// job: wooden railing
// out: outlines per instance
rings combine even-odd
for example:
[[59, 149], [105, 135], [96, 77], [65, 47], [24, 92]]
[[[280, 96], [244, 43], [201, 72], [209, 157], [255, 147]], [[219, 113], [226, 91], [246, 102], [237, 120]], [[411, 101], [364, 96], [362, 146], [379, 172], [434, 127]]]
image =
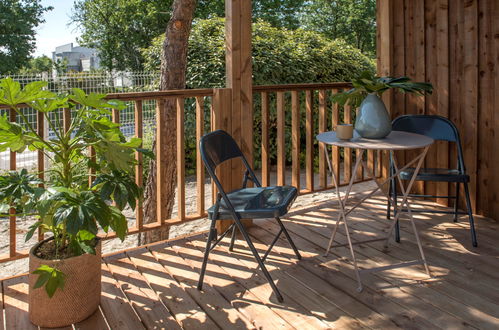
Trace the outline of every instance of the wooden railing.
[[[128, 105], [133, 108], [133, 115], [134, 135], [140, 138], [144, 137], [145, 110], [154, 108], [154, 118], [155, 127], [164, 128], [166, 124], [159, 114], [165, 111], [165, 99], [174, 99], [176, 107], [177, 127], [176, 137], [177, 143], [177, 201], [176, 218], [168, 218], [158, 211], [157, 222], [145, 224], [142, 204], [137, 205], [135, 216], [136, 220], [135, 225], [127, 231], [129, 235], [156, 229], [165, 226], [170, 226], [206, 217], [205, 204], [205, 175], [199, 152], [196, 157], [196, 174], [197, 194], [196, 201], [197, 205], [195, 214], [186, 214], [185, 187], [185, 172], [184, 143], [185, 139], [184, 118], [186, 100], [191, 100], [190, 104], [195, 108], [195, 133], [196, 145], [199, 145], [199, 140], [204, 133], [205, 116], [211, 116], [214, 110], [213, 106], [213, 97], [216, 91], [212, 89], [193, 89], [189, 90], [178, 90], [155, 92], [142, 92], [110, 94], [106, 98], [127, 101]], [[22, 235], [18, 233], [17, 220], [13, 214], [9, 219], [9, 252], [0, 256], [0, 263], [27, 257], [29, 250], [19, 250], [15, 239]], [[137, 184], [143, 188], [144, 183], [143, 172], [144, 159], [141, 153], [136, 153], [137, 164], [135, 171], [135, 179]], [[157, 171], [157, 205], [164, 205], [164, 188], [162, 184], [166, 178], [161, 177], [161, 171]], [[44, 152], [38, 151], [36, 168], [42, 179], [45, 168]], [[38, 132], [43, 138], [46, 134], [43, 116], [38, 113], [36, 124]], [[64, 127], [69, 127], [71, 116], [69, 109], [61, 109], [61, 119]], [[10, 170], [17, 170], [16, 153], [10, 152]], [[120, 111], [114, 111], [112, 117], [113, 122], [120, 123], [121, 115]], [[161, 154], [157, 152], [156, 160], [159, 167], [166, 166]], [[115, 233], [102, 233], [100, 238], [107, 239], [117, 238]], [[162, 138], [161, 134], [156, 134], [156, 150], [160, 149]], [[11, 121], [16, 121], [16, 112], [10, 109], [9, 116]], [[44, 236], [41, 232], [38, 236], [38, 240], [42, 240]], [[15, 214], [14, 209], [10, 213]]]
[[[317, 142], [315, 137], [318, 133], [333, 130], [338, 123], [353, 123], [355, 112], [350, 106], [341, 107], [330, 99], [333, 95], [352, 86], [347, 83], [340, 82], [325, 84], [301, 84], [258, 86], [253, 87], [255, 99], [260, 99], [261, 117], [255, 118], [262, 123], [254, 127], [261, 127], [261, 168], [262, 184], [266, 186], [274, 184], [281, 185], [290, 184], [299, 188], [300, 194], [305, 194], [334, 188], [328, 165], [328, 154], [332, 168], [339, 179], [341, 185], [347, 185], [352, 176], [352, 167], [356, 154], [350, 149], [340, 150], [336, 147], [328, 147]], [[368, 151], [367, 156], [368, 170], [359, 167], [356, 182], [364, 181], [370, 179], [368, 172], [379, 177], [380, 171], [379, 162], [375, 162], [375, 157], [381, 156], [373, 151]], [[276, 182], [271, 182], [271, 158], [275, 159], [276, 169]], [[304, 163], [305, 169], [305, 184], [302, 184], [301, 167]], [[286, 182], [286, 175], [289, 171], [291, 175], [291, 182]], [[291, 129], [290, 137], [286, 138], [286, 128]], [[272, 130], [275, 130], [275, 139], [271, 141]], [[291, 143], [291, 149], [288, 153], [285, 147]], [[289, 153], [291, 153], [291, 162], [287, 161]], [[318, 171], [318, 185], [315, 176]], [[318, 166], [314, 165], [317, 156]], [[291, 164], [291, 171], [287, 170]], [[274, 150], [275, 157], [271, 156]]]
[[[261, 127], [261, 166], [257, 169], [261, 174], [263, 186], [272, 185], [271, 179], [272, 165], [276, 168], [276, 185], [291, 184], [300, 188], [300, 193], [304, 194], [328, 189], [332, 187], [323, 145], [318, 145], [315, 138], [316, 133], [330, 130], [339, 123], [352, 123], [354, 112], [348, 107], [342, 108], [331, 102], [331, 95], [350, 86], [345, 83], [333, 83], [329, 84], [314, 84], [259, 86], [253, 87], [253, 96], [260, 101], [254, 103], [255, 114], [260, 113], [255, 119], [262, 122], [254, 127]], [[185, 153], [185, 142], [195, 138], [197, 147], [200, 139], [205, 133], [205, 122], [209, 122], [209, 130], [223, 127], [223, 122], [230, 121], [230, 113], [227, 109], [230, 105], [231, 89], [193, 89], [155, 92], [143, 92], [111, 94], [107, 98], [126, 101], [133, 110], [127, 113], [133, 113], [134, 136], [144, 138], [144, 122], [153, 121], [159, 133], [166, 124], [159, 114], [165, 111], [165, 99], [175, 99], [177, 126], [176, 136], [177, 148], [177, 207], [174, 218], [168, 217], [158, 208], [157, 220], [153, 223], [145, 223], [142, 205], [136, 205], [136, 224], [128, 230], [129, 235], [169, 226], [176, 225], [206, 217], [205, 192], [205, 173], [199, 152], [196, 150], [195, 172], [196, 182], [196, 205], [194, 213], [188, 213], [186, 208]], [[331, 156], [332, 167], [344, 185], [352, 176], [352, 165], [355, 154], [350, 150], [341, 151], [334, 147]], [[0, 255], [0, 263], [26, 257], [29, 251], [19, 251], [15, 240], [18, 236], [15, 215], [9, 218], [9, 254]], [[163, 138], [160, 134], [156, 134], [156, 161], [160, 170], [157, 171], [157, 205], [165, 205], [164, 188], [161, 168], [167, 165], [159, 151]], [[136, 182], [140, 186], [144, 185], [142, 154], [136, 153], [137, 163], [135, 173]], [[190, 128], [191, 136], [186, 136], [184, 118], [186, 114], [195, 117], [195, 128]], [[380, 170], [374, 167], [375, 154], [370, 151], [367, 155], [367, 164], [374, 173], [379, 174]], [[42, 152], [38, 152], [36, 168], [40, 174], [45, 168], [45, 160]], [[40, 136], [46, 134], [42, 115], [37, 115], [37, 129]], [[65, 108], [62, 112], [62, 120], [65, 126], [69, 126], [71, 112]], [[10, 153], [10, 170], [16, 170], [16, 153]], [[115, 110], [111, 119], [117, 123], [123, 120], [123, 114]], [[116, 238], [115, 233], [101, 234], [102, 239]], [[301, 179], [301, 163], [304, 163], [305, 175], [304, 186]], [[365, 172], [361, 170], [358, 181], [368, 178]], [[10, 111], [10, 121], [16, 120], [16, 112]], [[291, 152], [291, 162], [286, 161], [286, 157]], [[286, 172], [291, 175], [291, 183], [286, 178]], [[226, 171], [223, 176], [231, 176], [230, 171]], [[318, 185], [314, 180], [318, 171]], [[286, 138], [287, 128], [292, 133]], [[288, 153], [285, 148], [292, 144]], [[43, 234], [39, 234], [38, 239], [43, 239]], [[257, 130], [254, 137], [260, 136]]]

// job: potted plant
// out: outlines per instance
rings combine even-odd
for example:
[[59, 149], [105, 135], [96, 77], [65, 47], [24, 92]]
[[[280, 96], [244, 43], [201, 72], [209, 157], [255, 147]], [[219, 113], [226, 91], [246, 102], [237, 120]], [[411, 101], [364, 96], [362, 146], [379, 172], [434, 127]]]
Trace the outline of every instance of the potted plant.
[[[125, 106], [117, 101], [105, 100], [103, 94], [85, 94], [81, 89], [73, 89], [70, 95], [60, 96], [45, 90], [46, 82], [33, 82], [22, 88], [18, 82], [8, 78], [0, 80], [0, 104], [6, 106], [17, 114], [18, 122], [10, 122], [6, 114], [0, 117], [0, 153], [7, 150], [17, 152], [41, 150], [50, 161], [50, 167], [41, 175], [23, 169], [0, 176], [0, 210], [3, 216], [15, 214], [36, 219], [25, 236], [28, 241], [38, 229], [52, 236], [36, 244], [31, 250], [29, 256], [29, 314], [31, 322], [42, 327], [62, 327], [89, 317], [97, 308], [100, 300], [101, 258], [101, 243], [98, 235], [99, 229], [105, 232], [112, 229], [122, 241], [127, 233], [127, 221], [122, 211], [127, 205], [134, 209], [141, 192], [133, 177], [136, 151], [142, 152], [140, 138], [126, 139], [120, 130], [119, 124], [113, 123], [110, 119], [112, 109], [122, 110]], [[50, 134], [46, 137], [39, 135], [22, 110], [20, 106], [31, 108], [42, 114], [49, 126]], [[61, 111], [64, 107], [71, 110], [71, 119], [69, 127], [64, 128]], [[90, 147], [95, 151], [95, 158], [89, 154]], [[89, 180], [89, 169], [95, 171]]]
[[360, 107], [355, 123], [355, 129], [361, 137], [375, 139], [383, 138], [391, 132], [391, 119], [383, 102], [380, 98], [383, 93], [390, 89], [395, 89], [404, 93], [413, 93], [421, 96], [426, 93], [431, 94], [433, 89], [431, 83], [421, 82], [412, 82], [410, 78], [406, 77], [378, 77], [367, 71], [362, 73], [360, 77], [351, 81], [353, 88], [347, 91], [333, 95], [333, 101], [341, 105], [348, 104], [355, 108]]

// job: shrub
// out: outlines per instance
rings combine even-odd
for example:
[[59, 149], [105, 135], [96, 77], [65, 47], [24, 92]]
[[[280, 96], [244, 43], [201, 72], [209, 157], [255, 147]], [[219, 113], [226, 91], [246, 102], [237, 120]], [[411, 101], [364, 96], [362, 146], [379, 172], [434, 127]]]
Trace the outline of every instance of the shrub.
[[[323, 83], [341, 81], [348, 81], [366, 71], [375, 72], [374, 61], [342, 40], [331, 40], [316, 32], [272, 27], [269, 23], [259, 21], [253, 24], [253, 85], [264, 85], [298, 83]], [[186, 88], [216, 88], [225, 86], [225, 34], [223, 17], [194, 21], [189, 42]], [[194, 107], [192, 102], [186, 102], [186, 165], [188, 171], [195, 167], [195, 152], [187, 152], [195, 146], [195, 122]], [[159, 70], [161, 49], [164, 35], [155, 38], [151, 47], [143, 50], [146, 70], [150, 71]], [[255, 143], [255, 159], [259, 158], [260, 150], [260, 104], [257, 96], [254, 103]], [[275, 107], [270, 108], [270, 125], [275, 127]], [[275, 158], [275, 150], [271, 149], [271, 163]], [[205, 118], [206, 127], [209, 127], [209, 116]], [[304, 133], [302, 129], [302, 138], [304, 141]], [[286, 116], [290, 116], [289, 110]]]

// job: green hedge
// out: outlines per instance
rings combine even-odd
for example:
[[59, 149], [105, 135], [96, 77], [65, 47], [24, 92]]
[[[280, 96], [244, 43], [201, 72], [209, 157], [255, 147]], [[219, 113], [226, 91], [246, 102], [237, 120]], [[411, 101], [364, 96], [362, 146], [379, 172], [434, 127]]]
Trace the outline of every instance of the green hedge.
[[[322, 83], [342, 81], [348, 81], [357, 76], [363, 71], [375, 71], [374, 61], [342, 40], [331, 40], [315, 32], [300, 30], [289, 30], [282, 28], [276, 28], [265, 22], [259, 21], [253, 24], [253, 85], [264, 85], [298, 83]], [[194, 21], [189, 43], [187, 77], [186, 88], [213, 88], [225, 86], [225, 62], [224, 19], [219, 18]], [[194, 105], [190, 102], [186, 102], [186, 165], [188, 171], [194, 169], [195, 163], [195, 122]], [[147, 70], [158, 70], [160, 65], [160, 55], [164, 36], [159, 36], [154, 41], [152, 46], [143, 50], [143, 54], [146, 59], [145, 65]], [[260, 101], [257, 95], [254, 101], [255, 160], [259, 159], [260, 151]], [[271, 100], [270, 119], [271, 130], [275, 125], [275, 106]], [[271, 143], [271, 164], [275, 161], [275, 143]], [[286, 123], [290, 123], [290, 111], [286, 111], [287, 118]], [[205, 120], [206, 127], [209, 127], [208, 110]], [[289, 163], [291, 155], [287, 151], [287, 160]], [[302, 128], [302, 140], [305, 141], [304, 132]], [[271, 133], [272, 142], [276, 133]], [[260, 165], [256, 160], [255, 166]], [[290, 149], [290, 142], [286, 147]], [[288, 129], [285, 135], [289, 135]]]

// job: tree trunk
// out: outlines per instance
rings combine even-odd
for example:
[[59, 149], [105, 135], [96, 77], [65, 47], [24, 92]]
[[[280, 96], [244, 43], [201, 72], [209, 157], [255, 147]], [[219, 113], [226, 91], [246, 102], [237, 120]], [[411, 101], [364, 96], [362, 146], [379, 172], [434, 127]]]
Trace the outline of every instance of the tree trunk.
[[[172, 14], [167, 26], [166, 30], [161, 59], [160, 90], [184, 89], [186, 80], [187, 53], [189, 36], [191, 29], [193, 16], [197, 0], [174, 0], [172, 7]], [[165, 160], [164, 176], [165, 180], [161, 184], [166, 186], [164, 200], [166, 204], [162, 206], [168, 218], [172, 213], [176, 189], [176, 104], [174, 99], [166, 99], [164, 110], [161, 114], [165, 122], [165, 129], [161, 133], [165, 138], [165, 142], [160, 151]], [[153, 223], [157, 221], [156, 174], [156, 161], [151, 161], [149, 169], [149, 174], [145, 189], [144, 200], [144, 223]], [[139, 245], [167, 239], [169, 235], [169, 227], [139, 234]], [[156, 150], [156, 137], [153, 143], [153, 150]]]

